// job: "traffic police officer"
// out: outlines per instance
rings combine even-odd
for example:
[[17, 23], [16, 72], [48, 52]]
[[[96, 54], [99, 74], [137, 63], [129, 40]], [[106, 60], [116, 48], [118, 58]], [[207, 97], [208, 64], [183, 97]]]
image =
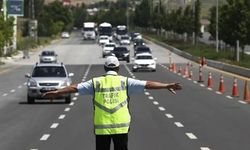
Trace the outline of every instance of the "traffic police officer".
[[183, 87], [178, 83], [163, 83], [151, 81], [146, 81], [138, 80], [118, 75], [119, 67], [119, 63], [118, 59], [114, 56], [108, 56], [105, 62], [104, 68], [106, 72], [106, 75], [99, 77], [94, 78], [91, 80], [77, 84], [72, 85], [56, 91], [47, 92], [42, 96], [49, 98], [54, 98], [62, 94], [78, 92], [83, 95], [93, 95], [94, 109], [94, 126], [96, 138], [96, 150], [110, 150], [110, 144], [113, 140], [115, 150], [128, 150], [128, 135], [130, 124], [131, 119], [128, 107], [128, 101], [131, 94], [138, 93], [142, 93], [146, 87], [146, 89], [167, 89], [175, 94], [175, 90], [179, 90]]

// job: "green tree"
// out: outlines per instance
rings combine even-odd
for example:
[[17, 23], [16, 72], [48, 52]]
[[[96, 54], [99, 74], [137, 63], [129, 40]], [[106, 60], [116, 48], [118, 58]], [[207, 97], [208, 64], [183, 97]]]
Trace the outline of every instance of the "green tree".
[[142, 0], [141, 4], [136, 7], [135, 12], [134, 22], [137, 26], [144, 27], [149, 27], [150, 23], [151, 14], [150, 13], [151, 8], [149, 7], [151, 7], [148, 0]]
[[4, 46], [6, 43], [10, 43], [12, 42], [13, 30], [13, 20], [15, 20], [11, 17], [12, 18], [7, 18], [5, 21], [3, 16], [0, 16], [0, 58], [3, 54], [3, 50]]

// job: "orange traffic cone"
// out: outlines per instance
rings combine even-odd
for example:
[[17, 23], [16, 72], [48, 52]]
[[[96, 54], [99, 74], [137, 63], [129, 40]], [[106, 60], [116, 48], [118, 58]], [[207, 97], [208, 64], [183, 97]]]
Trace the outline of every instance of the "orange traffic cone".
[[191, 81], [193, 74], [192, 70], [191, 69], [189, 72], [188, 79], [190, 79]]
[[176, 64], [174, 62], [172, 65], [172, 70], [175, 74], [177, 71]]
[[203, 79], [202, 66], [201, 64], [199, 67], [199, 78], [198, 82], [204, 82]]
[[185, 66], [183, 73], [183, 75], [184, 77], [188, 77], [189, 75], [188, 66]]
[[244, 94], [244, 100], [249, 103], [250, 102], [250, 98], [248, 85], [248, 81], [246, 79], [245, 83]]
[[208, 88], [212, 88], [213, 87], [212, 74], [210, 71], [209, 73], [207, 86]]
[[224, 78], [221, 74], [220, 79], [219, 90], [217, 90], [221, 93], [224, 93], [225, 92], [224, 79]]
[[232, 91], [232, 96], [235, 97], [239, 97], [239, 94], [237, 82], [237, 78], [234, 77], [234, 79]]

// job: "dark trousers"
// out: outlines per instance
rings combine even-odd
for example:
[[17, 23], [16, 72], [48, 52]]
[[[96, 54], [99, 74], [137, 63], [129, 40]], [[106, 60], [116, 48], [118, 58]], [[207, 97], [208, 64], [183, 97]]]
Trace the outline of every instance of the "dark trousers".
[[111, 140], [113, 141], [114, 146], [114, 150], [128, 150], [128, 134], [116, 134], [112, 135], [96, 135], [96, 150], [110, 150]]

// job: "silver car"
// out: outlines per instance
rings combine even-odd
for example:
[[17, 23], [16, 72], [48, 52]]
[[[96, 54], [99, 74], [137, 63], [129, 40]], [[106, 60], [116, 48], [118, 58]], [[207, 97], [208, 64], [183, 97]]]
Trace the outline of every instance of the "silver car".
[[43, 52], [39, 55], [40, 59], [40, 63], [56, 63], [57, 61], [57, 54], [53, 51], [41, 51]]
[[[27, 102], [30, 103], [34, 103], [36, 98], [37, 99], [43, 99], [42, 94], [46, 92], [64, 88], [64, 87], [69, 86], [72, 82], [71, 77], [75, 75], [72, 73], [68, 73], [64, 64], [41, 64], [37, 63], [34, 67], [31, 76], [28, 72], [25, 76], [28, 80], [27, 81]], [[56, 98], [56, 99], [60, 99], [64, 98], [66, 103], [70, 103], [71, 101], [71, 96], [72, 95], [68, 94]]]

